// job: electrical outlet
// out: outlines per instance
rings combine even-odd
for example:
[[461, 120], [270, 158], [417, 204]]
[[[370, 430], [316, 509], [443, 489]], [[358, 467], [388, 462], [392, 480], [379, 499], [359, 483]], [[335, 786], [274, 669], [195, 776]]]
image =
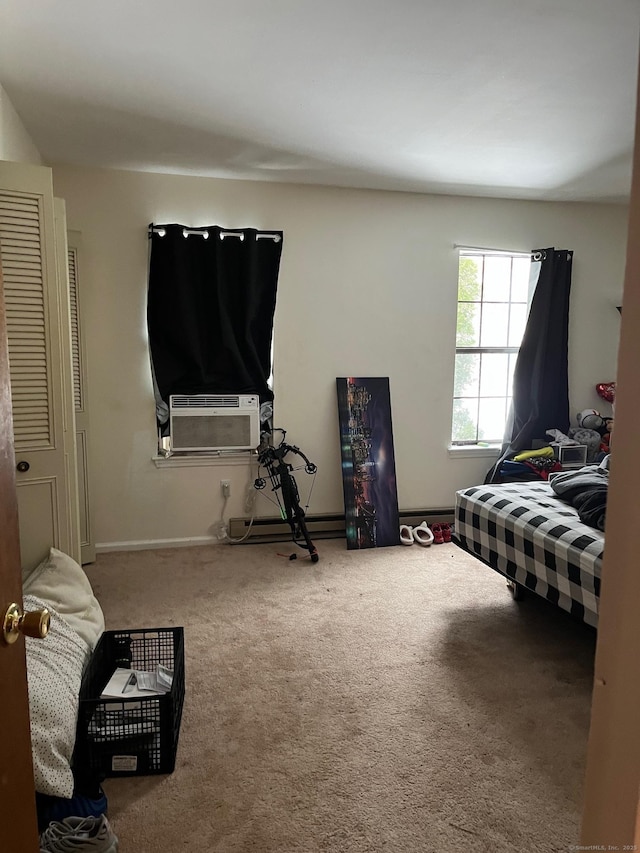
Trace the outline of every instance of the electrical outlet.
[[229, 497], [231, 494], [231, 480], [221, 480], [220, 483], [223, 497]]

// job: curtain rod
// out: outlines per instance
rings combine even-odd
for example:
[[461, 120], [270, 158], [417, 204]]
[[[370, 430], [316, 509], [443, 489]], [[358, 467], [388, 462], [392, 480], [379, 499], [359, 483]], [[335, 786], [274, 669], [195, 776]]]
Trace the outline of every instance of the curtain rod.
[[526, 251], [503, 249], [488, 247], [483, 247], [471, 246], [464, 244], [453, 244], [453, 248], [462, 251], [476, 251], [482, 253], [493, 253], [523, 256], [524, 257], [530, 257], [532, 253], [531, 250]]
[[[192, 235], [197, 235], [201, 236], [205, 239], [209, 239], [209, 230], [206, 228], [189, 228], [183, 227], [183, 236], [186, 238]], [[246, 236], [244, 231], [231, 231], [221, 230], [219, 234], [220, 241], [228, 237], [234, 237], [239, 238], [243, 242]], [[281, 241], [281, 235], [276, 233], [264, 232], [260, 232], [255, 235], [256, 240], [265, 239], [271, 239], [277, 243]], [[149, 237], [153, 232], [162, 237], [166, 235], [166, 226], [157, 226], [152, 223], [149, 227]]]

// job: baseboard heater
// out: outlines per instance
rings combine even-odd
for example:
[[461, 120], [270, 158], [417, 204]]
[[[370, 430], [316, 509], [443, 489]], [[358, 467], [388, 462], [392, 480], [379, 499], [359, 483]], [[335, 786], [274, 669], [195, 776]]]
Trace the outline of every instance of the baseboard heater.
[[[255, 519], [248, 537], [243, 544], [256, 544], [288, 541], [291, 537], [290, 526], [279, 517], [260, 517]], [[345, 538], [345, 514], [316, 514], [306, 516], [307, 526], [312, 539]], [[428, 524], [448, 522], [452, 523], [454, 519], [454, 508], [439, 508], [437, 509], [414, 509], [399, 512], [401, 524], [416, 525], [426, 520]], [[229, 536], [233, 539], [239, 539], [245, 536], [249, 528], [250, 518], [231, 518], [229, 522]]]

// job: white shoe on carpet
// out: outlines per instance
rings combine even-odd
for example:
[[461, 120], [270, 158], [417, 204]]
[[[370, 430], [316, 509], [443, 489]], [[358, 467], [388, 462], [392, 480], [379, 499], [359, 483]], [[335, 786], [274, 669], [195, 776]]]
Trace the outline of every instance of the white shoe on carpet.
[[423, 546], [430, 546], [434, 540], [434, 534], [424, 520], [419, 526], [414, 527], [412, 531], [413, 537], [417, 543]]
[[414, 541], [413, 530], [411, 526], [404, 524], [400, 524], [400, 540], [401, 544], [406, 545], [412, 545]]

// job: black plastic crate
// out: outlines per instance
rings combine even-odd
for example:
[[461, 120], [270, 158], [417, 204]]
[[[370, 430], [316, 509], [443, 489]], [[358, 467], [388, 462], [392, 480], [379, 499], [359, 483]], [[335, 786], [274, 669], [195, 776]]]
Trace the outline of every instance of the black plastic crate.
[[[121, 631], [105, 631], [99, 641], [84, 673], [80, 694], [74, 765], [78, 770], [99, 776], [125, 776], [169, 773], [174, 771], [185, 690], [184, 647], [184, 629], [180, 627]], [[174, 672], [171, 690], [165, 694], [125, 700], [101, 698], [101, 694], [117, 667], [154, 671], [159, 663]]]

